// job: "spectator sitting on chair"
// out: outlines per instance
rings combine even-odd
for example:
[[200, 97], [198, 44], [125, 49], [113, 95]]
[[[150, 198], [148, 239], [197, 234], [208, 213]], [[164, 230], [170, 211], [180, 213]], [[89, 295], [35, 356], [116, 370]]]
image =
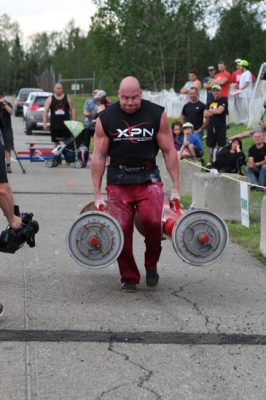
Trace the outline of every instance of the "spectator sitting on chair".
[[250, 183], [255, 185], [266, 186], [266, 143], [264, 143], [264, 135], [257, 128], [252, 137], [255, 144], [251, 146], [248, 151], [248, 159], [247, 166], [245, 171]]
[[193, 132], [194, 128], [193, 124], [189, 123], [191, 122], [187, 122], [183, 124], [183, 128], [184, 136], [183, 144], [180, 150], [180, 159], [189, 158], [201, 158], [203, 154], [203, 148], [202, 143], [197, 133]]
[[13, 112], [13, 108], [11, 104], [4, 99], [4, 93], [1, 89], [0, 92], [0, 134], [2, 134], [2, 137], [5, 150], [6, 169], [7, 173], [11, 173], [12, 172], [11, 167], [11, 150], [13, 149], [14, 145], [13, 132], [11, 122], [11, 116]]
[[224, 147], [221, 151], [217, 152], [216, 161], [212, 164], [212, 168], [216, 169], [220, 172], [231, 173], [239, 173], [241, 172], [240, 168], [245, 164], [245, 155], [242, 150], [242, 144], [241, 140], [237, 138], [232, 141], [229, 145]]

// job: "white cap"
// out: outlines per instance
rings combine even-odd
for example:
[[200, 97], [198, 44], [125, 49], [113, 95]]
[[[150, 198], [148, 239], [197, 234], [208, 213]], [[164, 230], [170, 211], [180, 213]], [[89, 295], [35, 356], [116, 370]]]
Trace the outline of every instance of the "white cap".
[[96, 96], [96, 98], [100, 98], [106, 96], [106, 92], [103, 90], [98, 90]]
[[236, 58], [234, 62], [237, 64], [238, 64], [243, 60], [239, 58], [237, 58], [237, 60]]

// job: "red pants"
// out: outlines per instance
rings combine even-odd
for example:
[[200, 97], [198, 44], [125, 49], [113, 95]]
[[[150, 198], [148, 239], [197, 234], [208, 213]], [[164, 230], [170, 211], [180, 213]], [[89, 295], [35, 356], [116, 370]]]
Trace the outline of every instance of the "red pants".
[[144, 263], [146, 271], [151, 271], [155, 269], [161, 253], [162, 221], [163, 203], [163, 186], [162, 182], [137, 185], [128, 185], [124, 186], [112, 185], [107, 185], [108, 208], [110, 213], [119, 223], [124, 234], [124, 247], [118, 259], [119, 271], [120, 269], [121, 282], [128, 280], [138, 284], [140, 280], [140, 274], [132, 252], [133, 240], [134, 218], [137, 210], [145, 232], [145, 243], [146, 247]]

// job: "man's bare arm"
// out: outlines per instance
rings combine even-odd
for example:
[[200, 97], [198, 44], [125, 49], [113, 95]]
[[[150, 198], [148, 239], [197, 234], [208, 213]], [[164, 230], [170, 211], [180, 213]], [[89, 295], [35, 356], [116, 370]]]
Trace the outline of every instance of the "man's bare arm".
[[76, 110], [72, 101], [70, 97], [68, 95], [67, 97], [70, 109], [71, 117], [71, 119], [75, 121], [76, 119]]
[[94, 150], [92, 155], [91, 170], [92, 179], [93, 185], [94, 190], [95, 200], [101, 199], [101, 188], [102, 180], [105, 170], [106, 156], [107, 158], [109, 147], [109, 138], [105, 134], [99, 117], [96, 122], [95, 132], [94, 137]]
[[45, 102], [43, 114], [43, 118], [44, 130], [47, 130], [48, 124], [48, 115], [51, 104], [52, 99], [50, 95]]

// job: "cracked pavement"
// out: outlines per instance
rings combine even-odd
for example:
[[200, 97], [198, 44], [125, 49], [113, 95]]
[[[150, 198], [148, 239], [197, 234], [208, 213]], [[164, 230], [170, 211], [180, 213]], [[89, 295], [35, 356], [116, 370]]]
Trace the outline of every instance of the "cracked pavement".
[[[5, 305], [5, 314], [0, 320], [0, 360], [0, 400], [143, 400], [266, 400], [266, 385], [265, 370], [266, 364], [265, 341], [266, 329], [265, 309], [266, 301], [266, 267], [258, 262], [244, 249], [231, 242], [225, 255], [216, 263], [207, 267], [193, 267], [182, 262], [177, 256], [170, 241], [164, 241], [160, 265], [160, 284], [156, 290], [147, 290], [143, 279], [136, 294], [121, 293], [117, 265], [96, 271], [91, 271], [77, 265], [67, 253], [65, 238], [71, 223], [85, 204], [92, 200], [90, 168], [76, 169], [72, 166], [49, 169], [42, 163], [23, 161], [27, 174], [22, 174], [17, 163], [13, 163], [13, 174], [9, 175], [16, 199], [22, 210], [33, 212], [40, 225], [40, 230], [36, 237], [36, 248], [25, 246], [14, 255], [1, 253], [0, 270], [0, 301]], [[23, 134], [21, 118], [15, 118], [14, 123], [16, 151], [25, 148], [25, 143], [30, 139]], [[141, 236], [135, 231], [134, 249], [138, 264], [142, 272], [144, 244]], [[251, 342], [216, 342], [211, 340], [219, 335], [256, 338]], [[40, 335], [30, 342], [19, 338], [19, 333], [40, 330]], [[69, 333], [69, 339], [49, 341], [48, 337], [59, 331]], [[204, 345], [200, 335], [206, 335], [211, 341]], [[182, 336], [182, 343], [175, 341], [174, 332]], [[125, 332], [130, 333], [135, 341], [122, 337]], [[8, 340], [8, 330], [14, 332], [13, 340]], [[5, 228], [5, 219], [1, 216], [1, 228]], [[189, 341], [189, 335], [194, 335], [193, 344]], [[122, 340], [114, 340], [120, 332]], [[90, 340], [86, 339], [86, 332], [90, 333]]]

